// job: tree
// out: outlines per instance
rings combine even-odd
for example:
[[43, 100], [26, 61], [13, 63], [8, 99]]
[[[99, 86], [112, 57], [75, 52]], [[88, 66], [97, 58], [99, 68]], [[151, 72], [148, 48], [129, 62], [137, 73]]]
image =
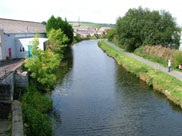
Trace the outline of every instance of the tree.
[[46, 27], [47, 34], [48, 33], [52, 30], [50, 29], [54, 29], [56, 30], [61, 29], [68, 38], [70, 40], [68, 40], [64, 43], [68, 44], [71, 44], [73, 41], [73, 30], [72, 26], [68, 23], [66, 19], [65, 20], [64, 22], [61, 17], [54, 18], [56, 17], [52, 16], [51, 17], [47, 22]]
[[116, 30], [114, 29], [111, 29], [107, 30], [106, 38], [107, 37], [109, 41], [112, 41], [113, 40], [115, 35], [116, 35]]
[[160, 44], [163, 46], [167, 46], [171, 48], [178, 48], [179, 44], [180, 35], [179, 34], [180, 31], [179, 26], [178, 28], [174, 19], [169, 12], [161, 11], [151, 11], [148, 9], [144, 9], [140, 7], [137, 9], [129, 9], [127, 13], [126, 13], [124, 17], [119, 17], [116, 24], [117, 37], [120, 44], [124, 46], [127, 50], [133, 51], [134, 50], [140, 46], [145, 45], [156, 45]]
[[34, 80], [34, 82], [39, 89], [44, 91], [48, 91], [55, 85], [56, 81], [56, 75], [54, 74], [59, 65], [62, 58], [58, 54], [54, 54], [50, 49], [46, 49], [45, 51], [40, 50], [38, 47], [38, 40], [37, 35], [35, 35], [35, 39], [32, 42], [35, 47], [31, 52], [32, 53], [32, 57], [26, 59], [25, 66], [31, 74], [30, 75]]
[[46, 25], [48, 23], [45, 21], [43, 21], [40, 23]]
[[57, 19], [53, 16], [51, 16], [49, 20], [47, 22], [46, 26], [46, 30], [47, 34], [51, 29], [57, 29], [55, 30], [59, 29], [57, 22]]
[[61, 29], [55, 30], [56, 29], [51, 29], [49, 33], [48, 34], [49, 44], [50, 44], [49, 46], [52, 51], [56, 53], [62, 54], [64, 50], [65, 46], [66, 47], [68, 46], [65, 44], [68, 40], [67, 36], [65, 35]]

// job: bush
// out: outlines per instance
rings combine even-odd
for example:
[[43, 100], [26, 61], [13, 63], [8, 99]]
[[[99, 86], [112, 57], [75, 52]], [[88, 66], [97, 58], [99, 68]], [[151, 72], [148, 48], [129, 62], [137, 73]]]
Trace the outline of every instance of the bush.
[[54, 74], [60, 63], [61, 59], [61, 57], [59, 55], [55, 54], [49, 50], [48, 49], [45, 51], [38, 50], [37, 53], [37, 57], [28, 58], [25, 63], [25, 66], [31, 74], [29, 75], [34, 79], [34, 83], [38, 86], [40, 90], [47, 91], [49, 91], [56, 83], [56, 75]]
[[42, 113], [46, 113], [52, 109], [52, 100], [46, 96], [37, 91], [27, 91], [24, 95], [22, 99], [22, 103], [25, 103], [29, 105], [35, 109], [36, 110]]
[[23, 115], [23, 120], [25, 125], [24, 130], [26, 135], [29, 136], [51, 136], [52, 132], [52, 126], [51, 122], [48, 118], [48, 117], [36, 110], [31, 106], [27, 104], [23, 103], [22, 107]]
[[37, 88], [35, 84], [32, 83], [34, 82], [30, 82], [29, 85], [25, 91], [25, 92], [21, 99], [22, 104], [23, 118], [24, 126], [25, 130], [24, 130], [26, 135], [29, 136], [47, 136], [51, 135], [52, 131], [52, 125], [50, 121], [46, 115], [52, 108], [52, 100], [43, 94], [40, 93]]
[[177, 52], [173, 53], [174, 60], [174, 64], [176, 68], [180, 65], [178, 64], [182, 64], [182, 51], [175, 51]]
[[111, 29], [107, 30], [106, 38], [107, 37], [109, 41], [113, 41], [113, 40], [116, 35], [116, 29]]
[[76, 36], [74, 38], [74, 43], [75, 43], [79, 42], [83, 40], [80, 35], [81, 34], [76, 34]]

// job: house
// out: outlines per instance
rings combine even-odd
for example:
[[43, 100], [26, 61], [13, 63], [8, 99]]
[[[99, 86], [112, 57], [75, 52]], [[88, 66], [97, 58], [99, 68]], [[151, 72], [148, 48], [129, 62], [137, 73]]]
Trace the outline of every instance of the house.
[[[29, 44], [36, 33], [39, 32], [40, 34], [40, 40], [45, 42], [47, 40], [45, 39], [41, 39], [46, 37], [46, 30], [45, 25], [37, 22], [26, 21], [9, 19], [0, 18], [0, 60], [4, 60], [8, 57], [13, 59], [20, 58], [24, 58], [26, 53], [28, 52], [28, 44]], [[42, 43], [42, 47], [43, 45], [45, 43]]]
[[113, 28], [109, 27], [102, 27], [100, 28], [99, 29], [98, 33], [99, 35], [103, 34], [107, 34], [107, 31]]

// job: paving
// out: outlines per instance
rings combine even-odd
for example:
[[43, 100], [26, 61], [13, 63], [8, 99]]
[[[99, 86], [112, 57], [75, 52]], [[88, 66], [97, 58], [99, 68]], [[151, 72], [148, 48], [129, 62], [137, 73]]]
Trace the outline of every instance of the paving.
[[176, 79], [182, 80], [182, 72], [180, 72], [173, 70], [170, 72], [168, 72], [168, 68], [162, 66], [157, 63], [152, 62], [136, 55], [132, 53], [130, 53], [124, 50], [109, 42], [105, 40], [105, 44], [106, 43], [110, 46], [119, 51], [127, 55], [128, 56], [129, 56], [148, 65], [154, 68], [158, 68], [162, 71], [172, 76], [178, 78]]
[[0, 66], [0, 79], [2, 79], [11, 72], [15, 70], [21, 66], [24, 62], [24, 60], [15, 60], [8, 63], [2, 64]]

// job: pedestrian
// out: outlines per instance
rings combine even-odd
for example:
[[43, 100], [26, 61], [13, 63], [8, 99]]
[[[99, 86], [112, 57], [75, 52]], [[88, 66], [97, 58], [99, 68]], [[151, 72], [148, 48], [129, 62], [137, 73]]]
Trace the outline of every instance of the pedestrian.
[[172, 71], [171, 70], [171, 62], [172, 61], [168, 60], [168, 72]]

